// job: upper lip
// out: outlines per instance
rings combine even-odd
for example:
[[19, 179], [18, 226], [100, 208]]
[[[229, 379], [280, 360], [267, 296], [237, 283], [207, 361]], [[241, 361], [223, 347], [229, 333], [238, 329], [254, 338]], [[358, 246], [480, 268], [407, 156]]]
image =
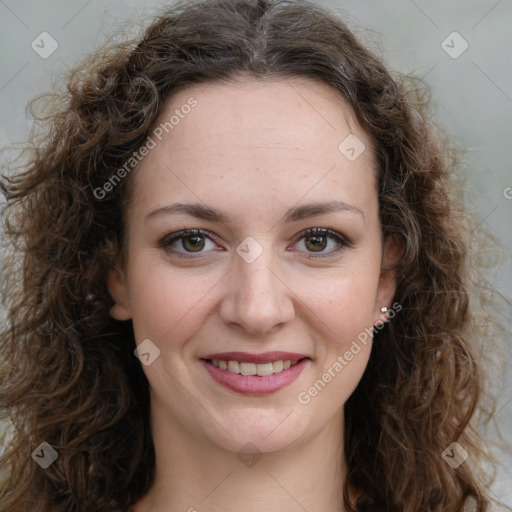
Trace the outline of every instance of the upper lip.
[[288, 360], [293, 361], [308, 358], [308, 356], [304, 354], [280, 351], [274, 351], [270, 352], [266, 352], [257, 354], [242, 352], [225, 352], [212, 354], [202, 357], [201, 359], [228, 361], [233, 361], [253, 363], [263, 363], [279, 361], [286, 361]]

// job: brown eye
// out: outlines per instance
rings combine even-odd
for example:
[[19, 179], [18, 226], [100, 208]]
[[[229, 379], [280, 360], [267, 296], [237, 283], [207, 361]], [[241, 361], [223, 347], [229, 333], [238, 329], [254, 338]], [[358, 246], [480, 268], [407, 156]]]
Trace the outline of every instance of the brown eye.
[[319, 252], [323, 251], [326, 247], [328, 242], [327, 241], [327, 237], [324, 235], [313, 235], [305, 237], [306, 243], [305, 241], [305, 245], [309, 251], [310, 250], [314, 252]]
[[186, 251], [194, 252], [199, 251], [203, 249], [205, 245], [204, 237], [201, 235], [194, 235], [192, 236], [188, 236], [181, 238], [182, 246]]
[[184, 257], [190, 257], [187, 255], [197, 254], [201, 256], [205, 255], [211, 250], [205, 250], [208, 241], [214, 248], [215, 244], [210, 236], [205, 232], [195, 229], [191, 229], [173, 233], [165, 237], [159, 242], [159, 246], [166, 250], [167, 252]]
[[[332, 256], [349, 247], [352, 247], [353, 244], [338, 232], [325, 228], [312, 228], [302, 232], [298, 235], [299, 241], [297, 245], [304, 239], [304, 244], [305, 252], [311, 254], [310, 258], [318, 258]], [[325, 250], [330, 246], [330, 250]]]

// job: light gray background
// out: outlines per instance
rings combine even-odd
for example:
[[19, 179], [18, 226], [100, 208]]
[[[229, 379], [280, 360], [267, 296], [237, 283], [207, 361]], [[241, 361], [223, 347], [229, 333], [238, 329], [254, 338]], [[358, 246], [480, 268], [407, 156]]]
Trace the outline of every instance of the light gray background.
[[[490, 277], [494, 287], [501, 292], [512, 306], [512, 188], [507, 200], [506, 191], [512, 183], [512, 0], [427, 1], [423, 0], [353, 0], [349, 1], [323, 0], [317, 2], [344, 13], [352, 27], [369, 47], [380, 53], [391, 68], [403, 73], [412, 73], [424, 79], [431, 89], [440, 122], [452, 135], [456, 143], [467, 151], [468, 164], [466, 190], [468, 203], [476, 212], [483, 226], [490, 228], [502, 242], [504, 256], [498, 274]], [[24, 110], [26, 103], [37, 94], [51, 90], [62, 72], [93, 48], [101, 44], [105, 37], [122, 24], [128, 26], [133, 34], [139, 31], [146, 18], [156, 9], [170, 3], [159, 0], [136, 1], [108, 0], [47, 0], [43, 2], [24, 0], [0, 0], [0, 117], [1, 121], [0, 146], [26, 139], [30, 124]], [[497, 417], [507, 443], [512, 446], [512, 371], [509, 358], [503, 383], [496, 374], [499, 398]], [[512, 506], [512, 458], [503, 455], [503, 465], [500, 469], [493, 492], [507, 504]], [[30, 45], [44, 30], [58, 42], [57, 50], [43, 60]], [[456, 30], [468, 44], [467, 50], [454, 60], [442, 49], [442, 42]], [[446, 39], [454, 52], [463, 47], [457, 37]]]

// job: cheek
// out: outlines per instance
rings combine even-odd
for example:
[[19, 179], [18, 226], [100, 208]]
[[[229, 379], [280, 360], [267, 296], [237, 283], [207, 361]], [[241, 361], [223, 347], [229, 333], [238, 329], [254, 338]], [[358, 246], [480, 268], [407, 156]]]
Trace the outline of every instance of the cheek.
[[310, 293], [307, 305], [311, 310], [315, 319], [312, 333], [315, 339], [315, 355], [316, 365], [314, 376], [297, 397], [299, 403], [304, 405], [311, 404], [311, 409], [306, 408], [311, 417], [322, 418], [326, 421], [330, 418], [335, 410], [339, 410], [352, 394], [364, 374], [371, 353], [373, 326], [373, 312], [376, 293], [377, 277], [373, 271], [364, 274], [352, 273], [341, 276], [337, 279], [327, 282], [314, 293]]
[[147, 338], [152, 339], [159, 346], [171, 339], [186, 339], [188, 334], [191, 334], [199, 322], [208, 303], [208, 293], [216, 283], [206, 276], [195, 273], [189, 269], [180, 272], [163, 263], [156, 263], [140, 258], [134, 258], [132, 267], [130, 287], [129, 291], [133, 314], [133, 324], [135, 335], [137, 341]]
[[312, 281], [308, 279], [296, 279], [302, 284], [294, 290], [302, 299], [305, 305], [316, 316], [315, 328], [319, 334], [318, 341], [326, 346], [325, 350], [341, 349], [361, 332], [372, 327], [378, 280], [378, 269], [367, 266], [366, 269], [343, 268], [338, 271], [327, 274], [322, 278], [316, 278]]
[[[134, 332], [137, 341], [149, 338], [158, 345], [178, 349], [178, 343], [169, 344], [169, 340], [186, 340], [193, 336], [207, 320], [222, 299], [223, 279], [225, 272], [211, 269], [202, 271], [198, 268], [176, 268], [156, 257], [153, 251], [134, 251], [129, 270], [130, 279], [129, 292], [132, 307]], [[283, 280], [294, 284], [287, 300], [294, 301], [297, 320], [304, 323], [304, 327], [311, 330], [310, 335], [317, 341], [319, 350], [344, 352], [344, 346], [372, 324], [379, 270], [377, 258], [355, 254], [340, 268], [311, 269], [303, 268], [297, 271], [284, 271]]]

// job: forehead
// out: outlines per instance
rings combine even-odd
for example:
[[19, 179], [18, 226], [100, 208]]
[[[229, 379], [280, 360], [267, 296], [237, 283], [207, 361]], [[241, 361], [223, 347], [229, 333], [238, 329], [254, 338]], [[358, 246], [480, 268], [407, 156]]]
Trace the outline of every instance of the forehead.
[[[200, 137], [202, 145], [226, 143], [226, 135], [231, 135], [237, 144], [251, 146], [258, 142], [266, 143], [270, 147], [279, 144], [297, 144], [304, 147], [309, 145], [313, 148], [338, 146], [338, 137], [354, 133], [369, 143], [368, 138], [357, 122], [352, 109], [346, 101], [335, 89], [321, 82], [306, 78], [298, 78], [259, 80], [246, 78], [227, 83], [211, 82], [204, 85], [194, 85], [171, 96], [166, 102], [163, 112], [157, 122], [157, 126], [163, 125], [173, 117], [176, 124], [172, 129], [174, 136], [170, 143], [195, 146], [194, 139]], [[182, 111], [188, 111], [187, 104], [194, 100], [198, 104], [189, 114], [183, 115]], [[197, 122], [184, 122], [187, 117]]]
[[[141, 200], [163, 202], [168, 196], [178, 192], [190, 195], [207, 195], [222, 190], [227, 193], [244, 187], [250, 190], [253, 196], [286, 190], [290, 194], [303, 194], [308, 187], [312, 193], [326, 191], [338, 185], [350, 188], [350, 195], [361, 196], [365, 189], [375, 189], [375, 176], [371, 141], [356, 121], [352, 109], [335, 89], [311, 79], [294, 78], [268, 81], [244, 80], [228, 83], [216, 82], [192, 86], [178, 92], [168, 99], [151, 135], [156, 145], [143, 160], [134, 174], [137, 194]], [[346, 157], [346, 137], [355, 137], [357, 152], [366, 147], [355, 161]]]

